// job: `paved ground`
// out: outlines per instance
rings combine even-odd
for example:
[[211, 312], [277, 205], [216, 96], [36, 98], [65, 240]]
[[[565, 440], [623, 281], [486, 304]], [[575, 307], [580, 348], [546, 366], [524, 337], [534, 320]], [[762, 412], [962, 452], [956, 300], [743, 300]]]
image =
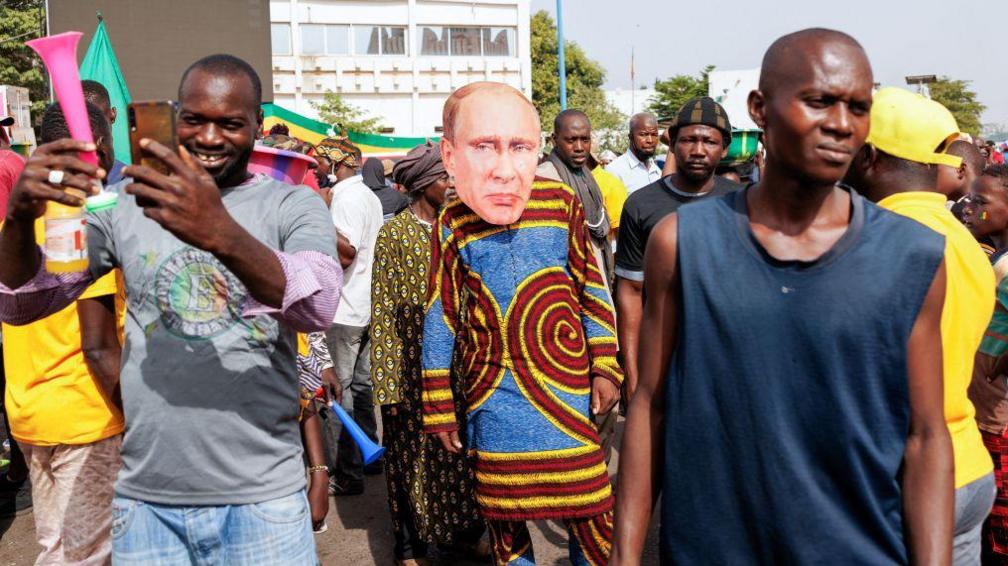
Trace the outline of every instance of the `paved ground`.
[[[322, 565], [349, 566], [393, 565], [392, 540], [388, 515], [384, 477], [367, 477], [365, 495], [332, 499], [327, 523], [330, 529], [316, 538]], [[29, 513], [13, 520], [0, 518], [0, 566], [29, 566], [33, 564], [38, 551], [34, 536], [33, 515]], [[537, 522], [531, 527], [538, 564], [544, 566], [567, 565], [566, 534], [561, 524], [552, 522]], [[657, 564], [655, 531], [653, 527], [648, 542], [644, 564], [652, 565]], [[614, 469], [619, 456], [615, 453], [609, 469]], [[621, 420], [617, 431], [622, 434], [623, 424]], [[451, 564], [447, 560], [441, 564]]]

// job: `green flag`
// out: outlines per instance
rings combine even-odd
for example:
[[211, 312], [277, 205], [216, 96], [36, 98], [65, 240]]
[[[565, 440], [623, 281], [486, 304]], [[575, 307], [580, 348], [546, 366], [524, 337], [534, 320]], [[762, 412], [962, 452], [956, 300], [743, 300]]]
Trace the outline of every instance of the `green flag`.
[[114, 152], [116, 159], [128, 164], [131, 162], [128, 126], [127, 121], [127, 106], [131, 100], [130, 96], [108, 36], [103, 19], [99, 21], [98, 26], [81, 65], [80, 72], [81, 79], [89, 79], [101, 83], [108, 91], [111, 103], [116, 110], [116, 119], [112, 127]]

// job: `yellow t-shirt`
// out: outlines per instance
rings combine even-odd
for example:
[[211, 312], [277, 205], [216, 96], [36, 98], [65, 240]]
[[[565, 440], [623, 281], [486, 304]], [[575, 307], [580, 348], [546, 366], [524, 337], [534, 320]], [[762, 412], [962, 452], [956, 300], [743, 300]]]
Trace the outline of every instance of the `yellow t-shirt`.
[[604, 203], [610, 222], [611, 227], [614, 232], [619, 226], [622, 210], [625, 202], [628, 196], [628, 192], [622, 181], [617, 177], [600, 166], [591, 171], [601, 191]]
[[995, 276], [987, 257], [971, 234], [945, 207], [945, 196], [930, 192], [904, 192], [887, 197], [878, 203], [882, 207], [912, 219], [945, 236], [946, 295], [941, 321], [944, 380], [944, 406], [946, 422], [952, 438], [955, 467], [955, 487], [959, 488], [991, 472], [994, 468], [990, 456], [983, 443], [975, 418], [975, 409], [966, 394], [972, 376], [974, 357], [993, 313], [995, 302]]
[[[60, 311], [33, 323], [22, 326], [3, 325], [2, 334], [6, 383], [5, 407], [9, 418], [12, 436], [18, 441], [35, 445], [88, 444], [119, 434], [124, 430], [124, 420], [121, 412], [102, 391], [86, 364], [81, 348], [81, 332], [76, 302]], [[79, 299], [83, 299], [116, 294], [116, 273], [109, 273], [91, 285]], [[42, 222], [36, 223], [36, 233], [40, 238]]]

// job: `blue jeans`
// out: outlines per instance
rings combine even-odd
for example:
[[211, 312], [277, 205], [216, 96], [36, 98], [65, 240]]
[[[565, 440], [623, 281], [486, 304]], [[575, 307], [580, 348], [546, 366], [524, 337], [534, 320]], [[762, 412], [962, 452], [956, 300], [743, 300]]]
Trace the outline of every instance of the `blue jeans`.
[[[333, 324], [326, 332], [327, 343], [334, 369], [340, 380], [343, 390], [343, 401], [341, 405], [373, 442], [377, 442], [377, 428], [373, 400], [373, 391], [370, 373], [370, 349], [369, 326], [360, 327], [338, 324]], [[359, 448], [342, 426], [338, 418], [334, 417], [328, 421], [329, 428], [324, 429], [323, 441], [332, 445], [335, 439], [338, 447], [334, 469], [333, 479], [341, 481], [362, 481], [364, 465]]]
[[112, 504], [112, 560], [114, 564], [124, 566], [140, 565], [159, 566], [191, 565], [270, 565], [275, 564], [313, 566], [318, 564], [308, 504], [304, 490], [291, 495], [256, 504], [194, 507], [162, 505], [116, 496]]

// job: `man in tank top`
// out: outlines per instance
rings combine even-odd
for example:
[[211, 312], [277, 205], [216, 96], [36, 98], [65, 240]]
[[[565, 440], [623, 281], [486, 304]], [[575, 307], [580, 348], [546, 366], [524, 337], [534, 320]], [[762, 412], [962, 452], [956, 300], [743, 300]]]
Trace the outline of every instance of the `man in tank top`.
[[640, 356], [640, 385], [631, 403], [625, 434], [635, 442], [625, 444], [619, 476], [615, 540], [610, 564], [635, 564], [640, 558], [655, 497], [662, 495], [660, 554], [665, 564], [831, 564], [948, 563], [951, 552], [953, 505], [953, 466], [951, 445], [943, 417], [940, 326], [945, 284], [942, 236], [915, 222], [888, 212], [837, 185], [868, 134], [873, 77], [865, 52], [853, 38], [834, 30], [810, 29], [779, 38], [764, 56], [759, 89], [749, 95], [749, 112], [766, 136], [767, 162], [762, 181], [747, 190], [683, 207], [655, 227], [645, 256], [646, 303], [641, 335], [655, 337], [655, 344]]

